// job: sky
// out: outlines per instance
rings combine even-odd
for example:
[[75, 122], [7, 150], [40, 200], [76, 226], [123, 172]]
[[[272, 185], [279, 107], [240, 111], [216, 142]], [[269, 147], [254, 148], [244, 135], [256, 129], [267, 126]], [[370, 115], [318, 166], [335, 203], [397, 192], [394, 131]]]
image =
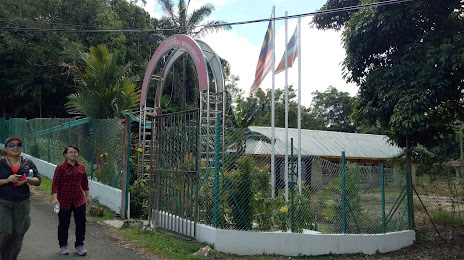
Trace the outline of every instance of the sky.
[[[317, 30], [311, 23], [312, 16], [308, 16], [301, 19], [302, 32], [301, 39], [301, 78], [302, 106], [310, 107], [313, 91], [323, 92], [331, 85], [340, 91], [347, 92], [352, 96], [356, 95], [358, 89], [357, 85], [347, 83], [342, 77], [343, 69], [341, 64], [345, 56], [341, 40], [341, 33], [334, 30]], [[253, 82], [259, 55], [269, 21], [256, 23], [241, 25], [233, 25], [232, 30], [209, 34], [202, 39], [221, 57], [230, 62], [232, 74], [240, 76], [239, 86], [247, 95]], [[206, 20], [219, 20], [227, 22], [238, 22], [271, 18], [272, 6], [275, 6], [276, 17], [285, 16], [285, 10], [290, 15], [294, 15], [314, 12], [322, 7], [327, 0], [196, 0], [190, 0], [189, 11], [194, 10], [207, 3], [211, 3], [216, 8]], [[276, 21], [275, 38], [275, 52], [276, 68], [285, 50], [285, 21]], [[152, 17], [161, 18], [163, 14], [161, 7], [156, 0], [148, 0], [144, 7]], [[296, 91], [298, 86], [298, 57], [292, 68], [288, 69], [288, 85], [293, 85]], [[275, 88], [285, 89], [285, 71], [275, 75]], [[264, 90], [272, 88], [272, 76], [270, 71], [259, 88]], [[292, 35], [298, 19], [288, 19], [288, 41]], [[173, 0], [176, 5], [179, 1]]]

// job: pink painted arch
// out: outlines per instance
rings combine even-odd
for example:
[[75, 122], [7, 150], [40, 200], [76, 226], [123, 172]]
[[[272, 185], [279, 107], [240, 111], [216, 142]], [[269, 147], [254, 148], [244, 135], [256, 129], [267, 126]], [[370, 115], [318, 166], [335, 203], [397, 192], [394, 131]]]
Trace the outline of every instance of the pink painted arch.
[[142, 86], [141, 94], [140, 99], [140, 108], [144, 107], [146, 104], [146, 98], [148, 89], [148, 85], [152, 74], [158, 62], [163, 55], [170, 50], [179, 48], [185, 50], [192, 57], [195, 64], [198, 76], [199, 82], [199, 87], [200, 91], [207, 90], [208, 86], [208, 77], [206, 63], [203, 53], [197, 42], [190, 37], [186, 35], [182, 35], [178, 34], [170, 37], [162, 42], [157, 49], [151, 59], [146, 70]]

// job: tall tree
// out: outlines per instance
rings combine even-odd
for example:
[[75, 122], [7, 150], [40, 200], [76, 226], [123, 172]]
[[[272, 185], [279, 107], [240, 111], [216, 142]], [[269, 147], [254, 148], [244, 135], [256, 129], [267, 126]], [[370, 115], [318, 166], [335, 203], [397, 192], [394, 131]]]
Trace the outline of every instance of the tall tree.
[[[433, 145], [453, 132], [453, 122], [464, 119], [463, 100], [463, 69], [464, 38], [462, 34], [464, 26], [462, 13], [464, 10], [460, 0], [437, 1], [433, 0], [417, 0], [389, 6], [365, 8], [355, 12], [344, 12], [316, 15], [313, 20], [318, 28], [343, 30], [343, 43], [347, 54], [343, 64], [347, 70], [347, 79], [360, 85], [359, 98], [355, 110], [356, 120], [367, 119], [371, 124], [379, 123], [383, 128], [388, 129], [388, 135], [402, 147], [418, 144]], [[325, 10], [365, 3], [361, 0], [338, 1], [330, 0], [321, 8]]]
[[[256, 92], [244, 99], [243, 104], [244, 108], [246, 109], [254, 104], [263, 105], [265, 106], [267, 113], [256, 119], [253, 125], [260, 126], [271, 126], [271, 102], [272, 94], [269, 88], [265, 93], [262, 89], [258, 89]], [[311, 108], [308, 108], [302, 105], [301, 108], [301, 117], [302, 115], [301, 125], [302, 129], [321, 130], [325, 130], [326, 128], [323, 119], [318, 117]], [[275, 127], [285, 127], [285, 93], [283, 89], [275, 89]], [[297, 115], [298, 103], [296, 99], [296, 93], [293, 86], [289, 86], [288, 91], [289, 95], [288, 124], [290, 128], [297, 128], [298, 124], [298, 117]]]
[[[157, 27], [157, 20], [149, 17], [148, 13], [133, 3], [123, 0], [106, 0], [102, 1], [86, 0], [79, 1], [69, 0], [38, 0], [33, 2], [24, 0], [5, 0], [0, 2], [0, 17], [2, 25], [0, 32], [0, 75], [2, 82], [0, 89], [2, 93], [0, 100], [0, 112], [3, 117], [69, 117], [64, 107], [67, 101], [66, 97], [73, 92], [72, 78], [62, 73], [60, 62], [74, 63], [79, 60], [79, 52], [88, 50], [89, 47], [104, 43], [110, 51], [117, 49], [120, 53], [118, 63], [123, 65], [132, 59], [134, 72], [142, 76], [155, 43], [161, 39], [152, 33], [145, 34], [112, 32], [108, 33], [91, 33], [77, 32], [81, 29], [119, 29], [123, 28], [150, 29]], [[65, 29], [76, 30], [76, 32], [52, 32], [48, 29]], [[33, 31], [21, 31], [22, 28], [38, 28]]]
[[324, 119], [325, 125], [328, 130], [336, 131], [349, 132], [355, 132], [356, 128], [353, 123], [351, 117], [354, 98], [351, 97], [348, 92], [338, 91], [335, 87], [329, 86], [326, 91], [322, 92], [316, 91], [312, 93], [313, 97], [311, 107], [314, 112], [318, 118]]
[[96, 119], [118, 118], [121, 117], [121, 112], [128, 110], [133, 110], [137, 107], [140, 97], [140, 90], [137, 90], [135, 85], [136, 77], [130, 76], [130, 64], [121, 67], [117, 65], [118, 52], [110, 54], [104, 45], [100, 45], [96, 47], [90, 47], [90, 53], [82, 53], [81, 56], [85, 64], [84, 68], [74, 65], [69, 65], [65, 64], [74, 74], [77, 85], [77, 93], [68, 96], [69, 101], [67, 105], [70, 114], [90, 117]]

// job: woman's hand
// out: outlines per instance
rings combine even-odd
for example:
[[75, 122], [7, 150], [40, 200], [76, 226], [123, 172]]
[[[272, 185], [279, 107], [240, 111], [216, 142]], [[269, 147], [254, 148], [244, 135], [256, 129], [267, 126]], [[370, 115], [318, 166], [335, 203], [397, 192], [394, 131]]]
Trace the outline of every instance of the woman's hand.
[[25, 184], [26, 182], [27, 184], [27, 178], [25, 174], [21, 175], [18, 175], [19, 177], [18, 181], [17, 186], [21, 186]]
[[14, 174], [12, 175], [11, 175], [7, 178], [8, 182], [12, 182], [14, 183], [18, 182], [19, 178], [21, 175]]
[[92, 200], [89, 194], [88, 196], [87, 194], [86, 198], [86, 202], [88, 206], [90, 206], [92, 202]]
[[53, 198], [52, 203], [53, 208], [56, 204], [60, 205], [60, 204], [57, 198]]

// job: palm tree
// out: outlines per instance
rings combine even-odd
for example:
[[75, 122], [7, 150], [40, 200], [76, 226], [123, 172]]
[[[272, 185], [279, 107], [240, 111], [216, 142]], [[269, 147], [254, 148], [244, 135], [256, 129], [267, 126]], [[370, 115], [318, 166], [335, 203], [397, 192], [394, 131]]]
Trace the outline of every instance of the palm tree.
[[224, 21], [215, 20], [205, 22], [207, 23], [202, 24], [203, 20], [209, 16], [215, 8], [212, 4], [206, 4], [195, 10], [188, 15], [188, 6], [190, 2], [189, 0], [186, 6], [184, 0], [179, 0], [176, 14], [173, 1], [169, 0], [158, 0], [165, 14], [161, 21], [164, 26], [174, 29], [174, 32], [180, 34], [185, 34], [195, 38], [200, 38], [205, 35], [212, 32], [217, 32], [223, 30], [231, 30], [231, 25], [225, 25]]
[[[173, 33], [171, 34], [183, 34], [188, 35], [194, 38], [200, 38], [209, 33], [216, 32], [223, 30], [231, 30], [231, 25], [225, 25], [224, 21], [215, 20], [203, 22], [214, 10], [214, 6], [211, 4], [206, 4], [188, 14], [188, 8], [190, 1], [186, 5], [184, 0], [179, 0], [177, 7], [177, 14], [172, 0], [158, 0], [164, 12], [164, 17], [160, 20], [164, 28], [171, 28]], [[186, 104], [187, 89], [186, 86], [186, 61], [184, 56], [183, 60], [182, 97], [182, 110], [185, 110]]]
[[129, 75], [131, 65], [130, 63], [124, 66], [117, 66], [118, 52], [110, 54], [105, 45], [99, 45], [96, 47], [90, 47], [90, 53], [81, 53], [81, 57], [86, 66], [82, 68], [76, 65], [62, 64], [62, 66], [67, 67], [74, 76], [78, 88], [77, 92], [68, 96], [69, 101], [66, 105], [69, 113], [81, 116], [90, 117], [94, 119], [102, 119], [117, 118], [121, 116], [121, 112], [137, 108], [140, 96], [140, 90], [137, 90], [135, 83], [137, 78]]

